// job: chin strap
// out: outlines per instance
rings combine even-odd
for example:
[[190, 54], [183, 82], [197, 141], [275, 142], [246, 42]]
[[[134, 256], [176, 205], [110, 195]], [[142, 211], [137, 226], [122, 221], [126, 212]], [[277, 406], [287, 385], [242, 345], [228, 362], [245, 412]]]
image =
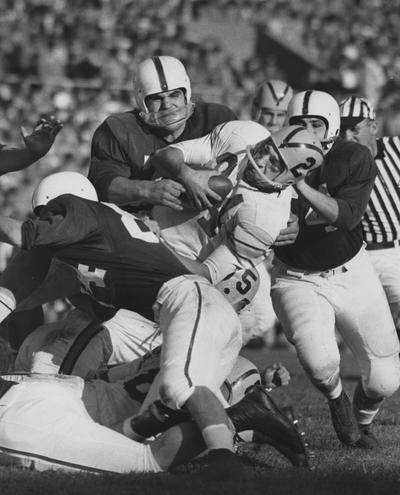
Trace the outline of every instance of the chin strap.
[[[175, 124], [179, 124], [188, 120], [193, 113], [195, 106], [193, 102], [187, 104], [180, 107], [169, 110], [164, 110], [160, 112], [140, 112], [139, 114], [143, 121], [148, 125], [154, 127], [163, 127]], [[169, 121], [168, 119], [172, 119]]]

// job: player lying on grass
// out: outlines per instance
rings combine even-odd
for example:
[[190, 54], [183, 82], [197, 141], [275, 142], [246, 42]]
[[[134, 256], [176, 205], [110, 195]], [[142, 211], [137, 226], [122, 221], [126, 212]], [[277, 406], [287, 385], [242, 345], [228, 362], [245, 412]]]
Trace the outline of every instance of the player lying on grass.
[[[199, 431], [192, 422], [186, 421], [171, 428], [149, 444], [138, 443], [115, 431], [116, 425], [126, 416], [139, 408], [138, 395], [133, 394], [139, 381], [143, 385], [151, 373], [151, 359], [144, 359], [136, 376], [113, 384], [98, 380], [84, 382], [81, 378], [62, 375], [0, 373], [0, 451], [3, 455], [1, 460], [40, 470], [52, 469], [123, 473], [134, 472], [157, 472], [169, 469], [189, 460], [204, 451], [206, 447]], [[232, 426], [237, 433], [253, 429], [253, 424], [260, 429], [251, 436], [273, 436], [277, 448], [289, 458], [294, 465], [307, 465], [307, 458], [301, 435], [275, 405], [269, 394], [258, 384], [243, 398], [243, 391], [258, 381], [260, 377], [254, 367], [244, 362], [232, 373], [229, 388], [238, 402], [226, 410]], [[286, 370], [280, 368], [279, 372], [271, 368], [266, 376], [273, 377], [265, 384], [271, 387], [287, 383], [289, 378]], [[3, 371], [12, 363], [13, 357], [7, 343], [0, 339], [0, 362]]]
[[[184, 260], [184, 264], [166, 248], [144, 223], [114, 206], [68, 194], [64, 194], [50, 201], [42, 210], [38, 219], [21, 222], [2, 216], [0, 221], [3, 240], [25, 248], [44, 245], [50, 247], [58, 258], [76, 269], [84, 289], [102, 305], [133, 310], [147, 317], [152, 314], [152, 306], [156, 303], [159, 310], [159, 323], [163, 338], [163, 351], [161, 355], [160, 391], [164, 405], [176, 409], [184, 408], [188, 410], [201, 431], [208, 449], [217, 451], [217, 461], [223, 453], [224, 464], [228, 467], [235, 457], [227, 455], [233, 451], [233, 437], [225, 411], [215, 395], [234, 363], [241, 346], [241, 333], [239, 321], [232, 307], [218, 290], [211, 285], [204, 276], [190, 275], [187, 265], [204, 272], [204, 267]], [[77, 189], [73, 189], [79, 196], [94, 194], [89, 182], [83, 178]], [[203, 365], [203, 356], [207, 349], [207, 369]], [[170, 353], [175, 357], [169, 360]]]

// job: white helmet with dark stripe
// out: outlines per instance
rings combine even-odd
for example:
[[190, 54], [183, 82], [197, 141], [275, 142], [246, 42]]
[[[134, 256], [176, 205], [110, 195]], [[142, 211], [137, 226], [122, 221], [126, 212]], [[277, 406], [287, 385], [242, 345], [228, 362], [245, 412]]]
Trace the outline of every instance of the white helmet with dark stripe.
[[[184, 66], [177, 58], [169, 56], [154, 56], [143, 61], [138, 66], [134, 82], [134, 93], [137, 105], [140, 111], [140, 115], [147, 124], [156, 127], [163, 127], [173, 124], [183, 122], [189, 118], [193, 110], [193, 106], [191, 102], [191, 88], [190, 81]], [[181, 89], [185, 92], [186, 104], [178, 108], [156, 112], [149, 112], [146, 102], [147, 96], [169, 91], [176, 89]]]
[[286, 111], [289, 103], [293, 95], [293, 90], [288, 84], [280, 80], [271, 79], [266, 81], [258, 87], [252, 105], [252, 119], [257, 121], [260, 115], [262, 108], [266, 108]]
[[298, 123], [298, 119], [303, 118], [310, 118], [314, 117], [320, 119], [325, 123], [326, 129], [324, 138], [321, 142], [325, 150], [329, 149], [338, 136], [340, 129], [340, 112], [338, 103], [331, 95], [325, 92], [316, 90], [307, 90], [294, 95], [288, 106], [288, 123], [295, 125]]
[[[267, 192], [280, 190], [301, 177], [303, 177], [323, 163], [324, 157], [322, 146], [317, 138], [303, 127], [294, 125], [285, 127], [253, 146], [248, 148], [248, 153], [249, 163], [244, 173], [243, 178], [246, 182], [260, 190]], [[287, 182], [280, 182], [275, 179], [274, 181], [267, 177], [265, 170], [268, 163], [274, 162], [279, 162], [281, 171], [277, 177], [282, 176], [288, 171], [291, 173], [286, 175]]]

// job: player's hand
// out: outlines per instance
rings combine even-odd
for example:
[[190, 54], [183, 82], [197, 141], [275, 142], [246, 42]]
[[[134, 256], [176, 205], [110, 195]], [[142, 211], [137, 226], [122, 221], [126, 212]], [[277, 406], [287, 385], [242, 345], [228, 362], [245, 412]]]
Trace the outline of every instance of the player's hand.
[[182, 210], [183, 208], [182, 200], [180, 198], [181, 194], [185, 192], [185, 187], [181, 184], [171, 179], [156, 179], [158, 180], [142, 182], [144, 190], [143, 192], [144, 196], [149, 203], [167, 206], [176, 210]]
[[299, 226], [298, 217], [294, 213], [290, 213], [290, 216], [287, 225], [287, 227], [281, 230], [273, 246], [281, 246], [290, 244], [294, 243], [298, 235], [299, 231]]
[[204, 169], [196, 170], [186, 167], [185, 171], [182, 175], [181, 178], [186, 190], [186, 195], [190, 203], [198, 210], [203, 210], [212, 207], [214, 203], [222, 200], [222, 198], [209, 187], [208, 182], [211, 176], [219, 175], [219, 172], [215, 170]]
[[266, 368], [261, 374], [261, 380], [263, 385], [267, 388], [272, 389], [281, 386], [285, 386], [289, 384], [290, 380], [290, 374], [288, 370], [280, 363], [274, 363], [273, 365]]
[[63, 124], [53, 116], [46, 118], [41, 118], [32, 132], [28, 133], [24, 127], [21, 127], [21, 134], [27, 149], [33, 154], [39, 157], [44, 156], [51, 148], [57, 135], [63, 127]]

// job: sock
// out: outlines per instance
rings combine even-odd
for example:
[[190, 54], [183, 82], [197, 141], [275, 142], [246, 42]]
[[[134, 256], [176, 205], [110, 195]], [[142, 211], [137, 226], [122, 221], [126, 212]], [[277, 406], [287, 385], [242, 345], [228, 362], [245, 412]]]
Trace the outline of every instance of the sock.
[[223, 424], [216, 424], [214, 425], [210, 425], [204, 428], [201, 432], [206, 445], [209, 450], [218, 449], [227, 449], [234, 452], [233, 441], [233, 436], [232, 432], [227, 425]]
[[381, 404], [383, 402], [383, 398], [373, 399], [369, 398], [365, 393], [362, 387], [361, 382], [358, 382], [354, 393], [353, 404], [354, 413], [358, 424], [363, 425], [367, 425], [371, 424], [371, 423], [378, 412]]
[[340, 381], [333, 389], [326, 393], [326, 397], [327, 396], [329, 400], [333, 400], [338, 398], [341, 394], [343, 389], [342, 390], [342, 385]]

